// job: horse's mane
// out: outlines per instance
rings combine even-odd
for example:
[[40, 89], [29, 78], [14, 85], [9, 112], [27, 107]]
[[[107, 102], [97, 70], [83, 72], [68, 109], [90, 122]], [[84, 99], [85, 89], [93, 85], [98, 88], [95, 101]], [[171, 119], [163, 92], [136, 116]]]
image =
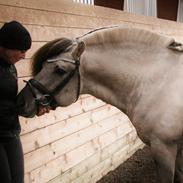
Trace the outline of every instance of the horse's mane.
[[131, 28], [119, 26], [113, 26], [113, 27], [98, 29], [95, 31], [91, 31], [90, 33], [83, 36], [81, 38], [87, 45], [102, 44], [110, 43], [125, 42], [129, 41], [132, 42], [145, 43], [143, 44], [154, 45], [164, 46], [166, 47], [171, 44], [174, 40], [174, 39], [168, 37], [157, 33], [151, 32], [152, 31], [136, 28]]
[[[105, 27], [94, 30], [91, 31], [80, 37], [75, 39], [84, 41], [86, 45], [103, 44], [109, 43], [126, 42], [128, 41], [133, 42], [138, 42], [143, 43], [147, 45], [153, 45], [167, 47], [173, 43], [175, 44], [174, 39], [152, 32], [147, 30], [135, 28], [130, 28], [117, 26], [114, 26], [110, 27]], [[49, 42], [39, 49], [33, 56], [32, 69], [32, 73], [34, 77], [42, 68], [43, 63], [49, 58], [50, 58], [68, 50], [69, 47], [73, 44], [73, 40], [65, 38], [60, 38]], [[172, 49], [176, 48], [174, 47], [174, 45]]]
[[36, 51], [32, 58], [32, 75], [35, 76], [42, 68], [43, 63], [49, 58], [50, 58], [59, 54], [66, 51], [72, 45], [73, 41], [69, 39], [65, 38], [59, 38], [61, 39], [56, 39], [47, 43]]

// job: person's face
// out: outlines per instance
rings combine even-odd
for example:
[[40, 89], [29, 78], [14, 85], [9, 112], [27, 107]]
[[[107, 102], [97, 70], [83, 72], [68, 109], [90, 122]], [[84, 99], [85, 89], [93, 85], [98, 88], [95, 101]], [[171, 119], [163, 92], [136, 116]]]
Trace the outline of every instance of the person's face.
[[10, 64], [14, 64], [22, 59], [26, 58], [25, 57], [26, 51], [19, 50], [5, 49], [5, 56], [7, 60]]

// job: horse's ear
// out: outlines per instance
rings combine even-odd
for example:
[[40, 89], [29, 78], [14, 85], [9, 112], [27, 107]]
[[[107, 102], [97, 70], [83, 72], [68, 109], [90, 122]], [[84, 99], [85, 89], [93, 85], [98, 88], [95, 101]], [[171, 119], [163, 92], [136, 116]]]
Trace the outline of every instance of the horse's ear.
[[81, 41], [77, 43], [77, 47], [73, 50], [72, 55], [75, 60], [79, 59], [82, 53], [84, 52], [85, 48], [85, 43], [82, 41]]

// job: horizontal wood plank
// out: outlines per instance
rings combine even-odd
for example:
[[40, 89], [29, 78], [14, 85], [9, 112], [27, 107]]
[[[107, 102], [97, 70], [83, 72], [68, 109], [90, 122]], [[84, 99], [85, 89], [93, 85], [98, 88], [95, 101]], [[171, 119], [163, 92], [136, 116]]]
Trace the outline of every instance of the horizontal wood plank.
[[[105, 109], [109, 107], [107, 106], [103, 106], [105, 107], [102, 107], [97, 110], [87, 112], [82, 114], [78, 116], [73, 117], [67, 120], [63, 120], [52, 125], [50, 125], [27, 134], [22, 135], [21, 137], [23, 144], [25, 144], [23, 148], [24, 149], [24, 153], [27, 153], [57, 140], [70, 135], [75, 132], [78, 132], [85, 128], [87, 128], [100, 121], [108, 118], [114, 115], [119, 114], [119, 110], [114, 110], [113, 107], [110, 107], [111, 110]], [[120, 114], [122, 119], [124, 116], [124, 121], [126, 117], [127, 121], [127, 117]]]
[[[70, 106], [66, 107], [59, 107], [55, 110], [57, 111], [52, 111], [48, 114], [46, 114], [40, 117], [28, 118], [20, 117], [20, 120], [22, 128], [22, 135], [28, 133], [32, 132], [32, 131], [41, 129], [61, 121], [67, 119], [69, 122], [73, 120], [79, 122], [80, 118], [78, 115], [80, 115], [91, 110], [92, 111], [98, 110], [101, 107], [106, 105], [105, 103], [100, 100], [97, 99], [92, 96], [89, 96], [79, 99], [77, 102]], [[108, 112], [111, 111], [115, 113], [115, 111], [116, 109], [112, 107], [106, 107], [108, 108], [107, 110]], [[100, 119], [102, 119], [100, 117], [96, 118], [94, 114], [93, 120]], [[71, 118], [75, 116], [75, 118]]]
[[[52, 179], [54, 177], [61, 172], [65, 172], [72, 167], [76, 166], [79, 163], [77, 162], [82, 162], [83, 160], [88, 158], [92, 156], [97, 154], [96, 148], [91, 141], [81, 146], [71, 151], [65, 155], [58, 158], [57, 161], [55, 160], [49, 162], [45, 165], [38, 168], [32, 171], [31, 175], [31, 179], [35, 181], [35, 183], [39, 182], [38, 181], [42, 182], [42, 183]], [[130, 141], [129, 140], [128, 138], [120, 138], [115, 140], [118, 141], [118, 145], [119, 144], [119, 140], [121, 141], [121, 145], [120, 148], [125, 147], [127, 142], [130, 143], [134, 143], [134, 140]], [[106, 148], [107, 150], [100, 151], [100, 158], [104, 157], [104, 154], [107, 154], [107, 152], [110, 152], [110, 147], [111, 146], [107, 146]], [[49, 169], [54, 169], [54, 175], [51, 175], [48, 173]], [[132, 134], [133, 133], [134, 135], [134, 131], [129, 132]], [[39, 175], [45, 175], [40, 177]], [[102, 147], [103, 150], [105, 147]], [[71, 179], [74, 177], [70, 177]], [[112, 151], [111, 152], [113, 152], [116, 150]], [[102, 159], [99, 160], [102, 161]], [[115, 146], [118, 147], [120, 146]]]
[[177, 29], [181, 29], [183, 26], [173, 21], [169, 21], [152, 17], [146, 17], [142, 15], [135, 14], [129, 13], [123, 11], [97, 6], [85, 5], [83, 4], [64, 1], [60, 1], [56, 0], [49, 1], [39, 0], [39, 3], [35, 0], [30, 1], [18, 0], [7, 0], [5, 3], [1, 2], [0, 4], [4, 5], [13, 6], [24, 8], [39, 10], [50, 11], [61, 13], [65, 13], [84, 16], [87, 17], [101, 17], [105, 18], [109, 20], [111, 19], [120, 20], [131, 22], [134, 22], [142, 24], [147, 24], [155, 26], [165, 26], [162, 28]]
[[[28, 163], [26, 165], [26, 172], [32, 171], [34, 169], [38, 167], [43, 163], [45, 164], [47, 162], [57, 158], [62, 155], [70, 151], [95, 138], [101, 134], [105, 133], [111, 129], [121, 125], [123, 121], [124, 124], [123, 118], [121, 118], [121, 114], [113, 117], [111, 117], [96, 124], [94, 124], [87, 128], [74, 133], [64, 138], [42, 147], [34, 151], [24, 155]], [[129, 129], [128, 122], [129, 121], [125, 121], [128, 127], [125, 127]], [[44, 157], [39, 155], [42, 153], [45, 154]], [[113, 123], [110, 123], [112, 119]]]

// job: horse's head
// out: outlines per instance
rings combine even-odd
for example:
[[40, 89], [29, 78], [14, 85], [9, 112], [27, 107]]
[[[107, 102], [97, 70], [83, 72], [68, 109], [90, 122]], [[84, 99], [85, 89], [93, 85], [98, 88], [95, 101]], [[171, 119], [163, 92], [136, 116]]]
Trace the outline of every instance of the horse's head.
[[64, 38], [49, 42], [38, 50], [33, 57], [32, 67], [33, 79], [26, 81], [26, 85], [18, 95], [17, 104], [19, 108], [19, 114], [26, 117], [32, 117], [37, 114], [39, 106], [50, 106], [53, 110], [58, 106], [67, 106], [76, 101], [80, 93], [80, 75], [79, 71], [80, 57], [84, 50], [85, 46], [83, 42], [78, 42], [74, 41]]

